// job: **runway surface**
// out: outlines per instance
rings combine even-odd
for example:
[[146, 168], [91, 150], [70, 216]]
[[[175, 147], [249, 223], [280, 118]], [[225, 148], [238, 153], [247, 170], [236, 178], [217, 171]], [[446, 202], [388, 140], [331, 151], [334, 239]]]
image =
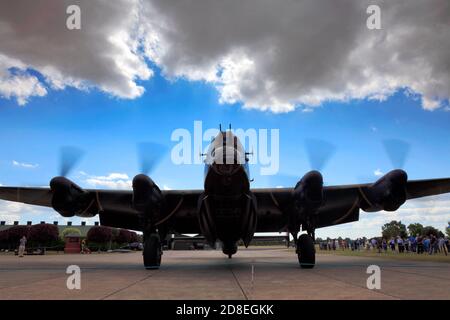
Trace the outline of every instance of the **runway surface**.
[[[318, 254], [316, 267], [311, 270], [299, 269], [296, 254], [286, 249], [243, 249], [230, 260], [219, 251], [164, 251], [162, 268], [158, 270], [143, 270], [141, 252], [80, 255], [54, 255], [18, 257], [11, 255], [0, 255], [0, 299], [302, 299], [450, 299], [450, 263], [414, 262], [375, 258], [350, 257]], [[67, 277], [66, 270], [69, 265], [78, 265], [81, 270], [81, 290], [69, 290], [66, 285]], [[366, 283], [369, 276], [366, 272], [369, 265], [378, 265], [381, 270], [381, 289], [368, 290]]]

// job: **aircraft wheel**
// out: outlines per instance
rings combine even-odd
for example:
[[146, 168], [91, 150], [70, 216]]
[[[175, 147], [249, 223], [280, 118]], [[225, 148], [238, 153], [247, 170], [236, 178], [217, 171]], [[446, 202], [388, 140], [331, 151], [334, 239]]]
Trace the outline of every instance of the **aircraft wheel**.
[[146, 269], [157, 269], [160, 267], [162, 251], [161, 246], [160, 238], [157, 233], [153, 233], [144, 241], [143, 256], [144, 265]]
[[299, 238], [297, 242], [297, 250], [298, 260], [301, 268], [309, 269], [314, 268], [315, 262], [315, 251], [314, 242], [312, 238], [310, 236], [306, 234], [302, 234]]
[[228, 242], [223, 242], [222, 250], [225, 255], [227, 255], [231, 260], [232, 255], [234, 255], [237, 251], [237, 243], [233, 241], [230, 242], [226, 241]]

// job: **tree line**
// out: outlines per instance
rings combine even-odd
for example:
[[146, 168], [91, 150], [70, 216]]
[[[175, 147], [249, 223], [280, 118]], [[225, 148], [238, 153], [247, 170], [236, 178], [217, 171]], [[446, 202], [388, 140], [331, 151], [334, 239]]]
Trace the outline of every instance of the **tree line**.
[[[432, 226], [424, 226], [419, 223], [412, 223], [407, 226], [400, 221], [394, 220], [388, 223], [387, 223], [382, 226], [382, 237], [385, 239], [389, 239], [398, 237], [405, 238], [409, 236], [415, 236], [413, 237], [422, 236], [429, 236], [433, 235], [438, 238], [445, 237], [445, 235], [443, 232]], [[450, 236], [450, 229], [448, 226], [446, 229], [447, 236]]]
[[[77, 235], [81, 237], [81, 233], [79, 229], [73, 227], [65, 228], [60, 234], [57, 226], [52, 224], [37, 224], [31, 226], [19, 225], [0, 231], [0, 249], [9, 250], [15, 249], [18, 245], [20, 240], [24, 235], [27, 239], [27, 247], [46, 247], [50, 249], [54, 248], [61, 250], [65, 244], [65, 237], [70, 234]], [[103, 250], [108, 249], [113, 249], [129, 243], [138, 242], [141, 240], [139, 236], [136, 232], [123, 229], [112, 228], [103, 226], [92, 226], [89, 230], [86, 236], [87, 245], [91, 248]]]

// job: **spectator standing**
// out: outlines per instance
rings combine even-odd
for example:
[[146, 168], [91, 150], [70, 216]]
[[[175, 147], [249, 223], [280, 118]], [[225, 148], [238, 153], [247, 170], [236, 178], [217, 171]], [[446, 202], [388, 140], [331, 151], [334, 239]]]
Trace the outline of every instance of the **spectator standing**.
[[445, 241], [445, 238], [444, 237], [440, 237], [438, 241], [439, 250], [444, 253], [445, 253], [446, 257], [448, 253]]
[[417, 244], [417, 252], [418, 254], [422, 254], [424, 252], [424, 248], [423, 237], [421, 236], [417, 236], [416, 242]]
[[386, 239], [383, 239], [382, 242], [382, 246], [385, 253], [387, 253], [387, 248], [388, 248]]
[[399, 253], [403, 253], [404, 251], [404, 244], [403, 239], [399, 236], [397, 237], [397, 241], [398, 249]]
[[372, 250], [375, 250], [377, 246], [377, 242], [375, 238], [372, 238], [370, 242], [371, 242], [371, 246]]
[[438, 250], [438, 241], [436, 236], [432, 234], [430, 236], [430, 244], [429, 253], [430, 255], [434, 253], [436, 254]]
[[25, 236], [24, 236], [20, 239], [19, 246], [18, 255], [19, 257], [23, 257], [24, 255], [27, 240]]
[[404, 241], [404, 243], [405, 251], [408, 252], [410, 251], [410, 242], [409, 238], [406, 238]]
[[424, 252], [428, 252], [429, 254], [430, 248], [430, 239], [427, 237], [425, 237], [423, 241], [423, 246]]
[[392, 237], [389, 243], [391, 250], [391, 251], [395, 251], [395, 241]]
[[414, 236], [410, 236], [409, 239], [410, 244], [410, 248], [412, 252], [417, 252], [417, 245], [416, 238]]
[[379, 238], [377, 240], [377, 245], [378, 253], [381, 253], [382, 251], [382, 240], [383, 239]]

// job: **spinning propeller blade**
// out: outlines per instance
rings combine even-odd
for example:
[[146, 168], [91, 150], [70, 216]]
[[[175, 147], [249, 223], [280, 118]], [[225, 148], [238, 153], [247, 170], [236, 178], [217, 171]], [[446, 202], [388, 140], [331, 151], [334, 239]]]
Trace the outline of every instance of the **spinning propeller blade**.
[[60, 175], [66, 177], [70, 172], [80, 160], [84, 153], [82, 150], [76, 147], [69, 146], [65, 146], [60, 149]]
[[321, 171], [325, 166], [336, 151], [336, 147], [332, 144], [326, 141], [317, 139], [309, 139], [305, 141], [305, 147], [310, 165], [310, 170], [316, 170]]
[[410, 148], [410, 144], [404, 141], [396, 139], [388, 139], [383, 141], [383, 145], [394, 169], [401, 169], [403, 168], [409, 154]]
[[152, 172], [152, 171], [161, 160], [167, 150], [166, 146], [157, 143], [151, 142], [146, 142], [138, 144], [138, 154], [140, 166], [141, 173], [146, 174], [146, 175]]

